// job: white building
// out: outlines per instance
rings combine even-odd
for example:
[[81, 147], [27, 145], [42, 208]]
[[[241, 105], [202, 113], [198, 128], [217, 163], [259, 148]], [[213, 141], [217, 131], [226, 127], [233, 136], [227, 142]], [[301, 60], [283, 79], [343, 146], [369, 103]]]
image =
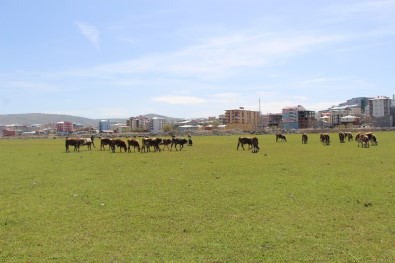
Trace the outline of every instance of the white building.
[[163, 128], [163, 127], [166, 123], [166, 122], [164, 118], [157, 117], [153, 117], [151, 120], [150, 125], [150, 129], [151, 133], [157, 133], [162, 132]]
[[111, 126], [117, 123], [115, 121], [107, 120], [102, 120], [100, 121], [99, 122], [99, 130], [100, 132], [104, 131], [111, 130]]
[[393, 119], [391, 115], [390, 109], [393, 102], [392, 101], [389, 97], [383, 96], [379, 96], [368, 100], [370, 101], [369, 102], [369, 113], [372, 118], [372, 125], [376, 127], [389, 127], [393, 126]]

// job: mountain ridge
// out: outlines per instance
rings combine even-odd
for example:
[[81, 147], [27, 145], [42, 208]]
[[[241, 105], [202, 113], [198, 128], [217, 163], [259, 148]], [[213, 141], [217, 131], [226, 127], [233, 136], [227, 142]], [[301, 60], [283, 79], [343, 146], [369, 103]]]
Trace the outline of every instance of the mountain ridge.
[[[113, 120], [119, 122], [126, 122], [127, 118], [103, 118], [93, 119], [79, 116], [63, 114], [58, 114], [36, 113], [24, 113], [22, 114], [0, 114], [0, 125], [8, 125], [15, 124], [24, 125], [43, 124], [56, 123], [62, 121], [68, 121], [73, 123], [77, 123], [81, 124], [85, 126], [97, 126], [100, 120], [107, 119]], [[149, 118], [158, 117], [166, 119], [167, 121], [171, 121], [184, 120], [181, 118], [176, 118], [150, 113], [149, 114], [141, 115]]]

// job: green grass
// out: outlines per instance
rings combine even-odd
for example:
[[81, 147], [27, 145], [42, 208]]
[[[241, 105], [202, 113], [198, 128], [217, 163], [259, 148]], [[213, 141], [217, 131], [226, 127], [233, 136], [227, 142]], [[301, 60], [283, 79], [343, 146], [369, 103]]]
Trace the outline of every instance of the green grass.
[[261, 151], [255, 155], [247, 150], [236, 151], [237, 136], [194, 137], [194, 145], [177, 152], [143, 153], [111, 153], [97, 149], [66, 153], [63, 139], [0, 140], [1, 183], [0, 188], [0, 262], [393, 262], [395, 257], [395, 208], [394, 133], [378, 132], [379, 145], [366, 149], [358, 148], [355, 142], [340, 144], [335, 134], [331, 134], [332, 142], [328, 147], [319, 143], [319, 135], [311, 134], [307, 145], [301, 145], [301, 135], [288, 135], [288, 142], [275, 142], [275, 135], [258, 135]]

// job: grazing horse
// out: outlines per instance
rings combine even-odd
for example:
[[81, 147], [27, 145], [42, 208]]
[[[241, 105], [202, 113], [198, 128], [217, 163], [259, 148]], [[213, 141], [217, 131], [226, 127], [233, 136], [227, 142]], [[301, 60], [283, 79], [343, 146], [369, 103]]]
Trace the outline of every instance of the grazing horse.
[[308, 135], [305, 133], [303, 133], [302, 136], [302, 144], [307, 144], [308, 140]]
[[237, 149], [238, 151], [240, 144], [243, 150], [245, 150], [244, 145], [247, 144], [248, 144], [248, 149], [251, 149], [252, 147], [252, 138], [250, 137], [239, 137], [238, 140]]
[[285, 135], [283, 134], [276, 134], [276, 142], [280, 141], [281, 142], [286, 142], [287, 140]]
[[340, 143], [344, 143], [345, 142], [345, 138], [346, 136], [344, 132], [339, 132], [339, 137]]
[[258, 139], [257, 137], [253, 137], [251, 140], [252, 146], [252, 153], [257, 153], [260, 149]]
[[75, 138], [71, 138], [67, 137], [66, 136], [65, 143], [66, 152], [70, 152], [69, 150], [69, 146], [73, 146], [74, 147], [74, 151], [79, 151], [80, 143], [81, 142], [77, 139]]
[[137, 147], [139, 153], [141, 149], [140, 146], [139, 142], [136, 138], [132, 138], [127, 140], [128, 148], [127, 147], [129, 154], [131, 151], [131, 145], [134, 149], [134, 153]]
[[111, 148], [111, 146], [113, 142], [113, 139], [107, 138], [102, 138], [101, 141], [100, 149], [103, 150], [105, 150], [105, 145], [109, 145], [109, 151]]
[[111, 148], [113, 153], [115, 153], [116, 146], [117, 147], [121, 148], [120, 149], [120, 151], [121, 153], [123, 148], [125, 153], [127, 152], [127, 146], [125, 142], [121, 139], [114, 139], [111, 144]]
[[177, 149], [177, 145], [179, 145], [179, 150], [181, 151], [184, 146], [188, 141], [187, 139], [183, 138], [178, 138], [174, 136], [173, 135], [171, 144], [170, 148], [170, 151], [172, 151], [173, 144], [175, 149], [178, 151]]

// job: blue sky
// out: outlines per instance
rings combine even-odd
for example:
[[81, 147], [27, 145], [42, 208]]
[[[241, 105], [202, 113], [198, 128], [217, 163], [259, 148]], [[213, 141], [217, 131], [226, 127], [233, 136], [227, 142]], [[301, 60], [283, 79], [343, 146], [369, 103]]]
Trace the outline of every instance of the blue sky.
[[183, 118], [216, 116], [228, 109], [243, 107], [257, 111], [261, 100], [261, 113], [276, 113], [286, 106], [303, 105], [306, 109], [317, 111], [359, 96], [392, 96], [395, 92], [394, 78], [395, 60], [395, 0], [186, 0], [132, 0], [128, 1], [80, 0], [57, 1], [47, 0], [0, 0], [0, 114], [29, 113], [54, 113], [75, 115], [92, 118], [110, 118], [127, 117], [150, 113]]

